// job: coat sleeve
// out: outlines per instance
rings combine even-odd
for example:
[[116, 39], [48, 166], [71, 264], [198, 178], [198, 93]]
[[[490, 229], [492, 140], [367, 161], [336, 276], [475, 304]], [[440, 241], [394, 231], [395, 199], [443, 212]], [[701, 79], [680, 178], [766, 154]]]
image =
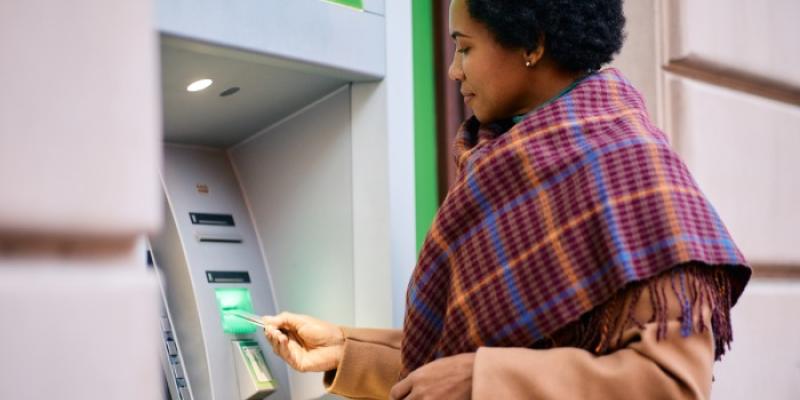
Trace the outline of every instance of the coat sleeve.
[[345, 334], [344, 354], [337, 369], [325, 373], [324, 382], [328, 392], [353, 399], [386, 399], [393, 385], [397, 382], [401, 369], [401, 357], [400, 348], [402, 336], [401, 330], [366, 329], [342, 327]]
[[[479, 348], [473, 370], [473, 399], [517, 399], [534, 400], [579, 399], [613, 400], [626, 399], [708, 399], [710, 394], [712, 370], [715, 355], [713, 334], [710, 328], [692, 333], [685, 338], [682, 334], [682, 312], [677, 294], [669, 290], [653, 292], [645, 290], [635, 297], [632, 291], [624, 294], [626, 304], [612, 335], [619, 338], [611, 347], [608, 354], [599, 356], [582, 349], [565, 347], [542, 350], [522, 348]], [[384, 330], [343, 328], [346, 336], [344, 356], [337, 370], [325, 373], [325, 383], [329, 392], [354, 399], [386, 399], [401, 370], [400, 349], [402, 334], [400, 330]], [[664, 318], [641, 324], [632, 321], [648, 321], [655, 315], [651, 292], [666, 297]], [[706, 327], [712, 327], [710, 306], [701, 302], [693, 312], [696, 322], [703, 321]], [[659, 277], [657, 283], [664, 287], [671, 284], [668, 277]]]
[[[586, 350], [566, 347], [543, 350], [516, 348], [480, 348], [476, 357], [473, 372], [473, 399], [518, 399], [535, 400], [580, 399], [614, 400], [623, 399], [709, 399], [715, 353], [710, 306], [701, 302], [693, 308], [693, 320], [698, 323], [704, 322], [705, 329], [692, 332], [685, 338], [682, 334], [681, 309], [677, 293], [664, 289], [658, 296], [666, 295], [666, 320], [652, 320], [654, 315], [651, 294], [656, 292], [645, 290], [634, 301], [629, 293], [626, 300], [626, 308], [637, 321], [653, 321], [645, 323], [631, 323], [627, 317], [614, 330], [618, 340], [606, 355], [597, 356]], [[660, 285], [670, 285], [667, 277], [659, 277]]]

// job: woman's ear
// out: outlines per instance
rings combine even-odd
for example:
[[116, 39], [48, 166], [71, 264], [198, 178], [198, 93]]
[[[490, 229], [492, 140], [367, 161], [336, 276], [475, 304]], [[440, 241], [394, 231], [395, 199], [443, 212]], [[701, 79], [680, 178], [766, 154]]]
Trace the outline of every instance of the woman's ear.
[[530, 68], [536, 65], [540, 61], [544, 54], [545, 45], [543, 36], [539, 41], [538, 45], [535, 49], [529, 50], [525, 50], [523, 55], [525, 62], [526, 67]]

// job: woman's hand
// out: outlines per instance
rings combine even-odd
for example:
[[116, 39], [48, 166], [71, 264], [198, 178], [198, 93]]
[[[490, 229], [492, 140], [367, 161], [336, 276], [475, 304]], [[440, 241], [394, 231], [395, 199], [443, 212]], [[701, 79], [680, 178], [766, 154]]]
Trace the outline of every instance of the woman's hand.
[[395, 385], [390, 392], [390, 399], [394, 400], [441, 399], [471, 399], [473, 369], [475, 353], [468, 353], [439, 359], [423, 366], [413, 372], [407, 377]]
[[284, 312], [276, 316], [264, 316], [263, 320], [265, 324], [265, 336], [271, 344], [274, 352], [287, 362], [293, 368], [302, 372], [321, 372], [336, 369], [343, 355], [345, 338], [342, 330], [338, 326], [308, 316], [289, 313]]

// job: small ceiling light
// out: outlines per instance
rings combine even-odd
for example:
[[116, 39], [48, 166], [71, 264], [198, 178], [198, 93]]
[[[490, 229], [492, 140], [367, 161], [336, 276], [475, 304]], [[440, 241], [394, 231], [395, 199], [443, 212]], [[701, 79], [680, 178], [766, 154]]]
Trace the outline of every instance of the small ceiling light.
[[211, 79], [201, 79], [194, 82], [187, 86], [187, 91], [192, 92], [202, 91], [203, 90], [209, 87], [213, 82]]

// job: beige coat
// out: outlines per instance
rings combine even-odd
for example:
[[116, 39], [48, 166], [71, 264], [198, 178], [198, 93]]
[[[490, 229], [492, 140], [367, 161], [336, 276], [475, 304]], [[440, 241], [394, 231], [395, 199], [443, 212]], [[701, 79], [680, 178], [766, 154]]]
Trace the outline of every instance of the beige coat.
[[[515, 399], [538, 400], [573, 399], [649, 399], [709, 399], [715, 350], [714, 339], [710, 328], [686, 337], [681, 336], [680, 309], [677, 296], [673, 291], [667, 290], [667, 336], [657, 341], [657, 322], [652, 320], [653, 312], [649, 292], [645, 289], [636, 301], [633, 316], [638, 321], [650, 321], [640, 325], [627, 318], [634, 297], [631, 290], [624, 294], [624, 311], [619, 317], [612, 332], [620, 339], [611, 343], [610, 353], [598, 356], [580, 348], [562, 347], [544, 350], [521, 348], [496, 348], [482, 347], [477, 352], [473, 370], [472, 399]], [[400, 360], [401, 330], [388, 330], [344, 328], [346, 338], [344, 356], [337, 370], [326, 372], [325, 383], [330, 393], [356, 399], [386, 399], [391, 388], [397, 382], [401, 366]], [[702, 305], [703, 311], [695, 310], [696, 322], [702, 317], [707, 327], [711, 327], [711, 313], [708, 305]], [[665, 285], [669, 285], [669, 277], [658, 277]]]

